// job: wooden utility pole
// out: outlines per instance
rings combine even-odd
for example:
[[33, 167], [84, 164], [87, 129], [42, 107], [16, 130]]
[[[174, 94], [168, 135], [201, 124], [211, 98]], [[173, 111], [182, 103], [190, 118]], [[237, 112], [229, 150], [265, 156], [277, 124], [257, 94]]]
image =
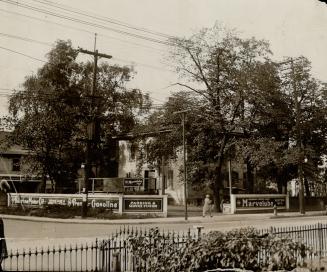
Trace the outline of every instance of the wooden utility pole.
[[85, 154], [84, 175], [84, 191], [85, 195], [83, 199], [82, 210], [82, 216], [83, 218], [87, 217], [87, 213], [88, 205], [87, 207], [88, 197], [88, 191], [90, 186], [89, 182], [92, 166], [91, 155], [92, 147], [98, 137], [95, 134], [95, 128], [96, 116], [97, 112], [94, 110], [97, 85], [97, 66], [98, 58], [102, 57], [103, 58], [111, 59], [112, 56], [105, 54], [99, 53], [96, 49], [96, 33], [95, 35], [94, 51], [90, 51], [79, 48], [79, 52], [90, 55], [94, 55], [93, 78], [92, 87], [90, 95], [91, 103], [91, 115], [87, 125], [87, 129], [86, 150]]

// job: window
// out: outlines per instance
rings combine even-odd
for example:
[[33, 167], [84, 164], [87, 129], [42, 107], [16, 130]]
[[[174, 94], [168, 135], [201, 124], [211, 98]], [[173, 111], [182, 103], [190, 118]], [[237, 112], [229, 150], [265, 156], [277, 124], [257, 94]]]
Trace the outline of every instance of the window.
[[12, 161], [12, 171], [20, 171], [20, 158], [14, 158]]
[[168, 185], [172, 190], [173, 188], [173, 173], [174, 175], [173, 170], [168, 170]]
[[136, 158], [136, 157], [138, 146], [136, 142], [131, 142], [133, 143], [129, 143], [130, 159], [130, 161], [134, 161]]

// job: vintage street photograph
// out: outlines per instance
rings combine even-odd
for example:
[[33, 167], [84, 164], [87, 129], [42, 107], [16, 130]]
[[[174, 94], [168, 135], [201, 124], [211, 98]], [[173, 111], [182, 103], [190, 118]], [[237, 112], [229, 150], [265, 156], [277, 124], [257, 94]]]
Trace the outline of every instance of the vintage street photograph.
[[21, 0], [0, 0], [0, 271], [189, 272], [249, 272], [272, 271], [315, 272], [327, 270], [327, 0]]

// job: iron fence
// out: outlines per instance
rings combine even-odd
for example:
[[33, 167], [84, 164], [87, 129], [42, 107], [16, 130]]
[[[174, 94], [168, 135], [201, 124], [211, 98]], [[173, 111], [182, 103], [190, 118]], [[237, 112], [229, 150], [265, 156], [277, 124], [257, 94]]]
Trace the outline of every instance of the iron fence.
[[276, 235], [280, 237], [288, 237], [295, 241], [302, 242], [307, 247], [311, 249], [307, 256], [308, 258], [319, 257], [323, 257], [327, 256], [327, 224], [317, 223], [317, 224], [298, 226], [276, 227], [271, 227], [268, 229], [264, 229], [260, 231], [263, 233], [271, 233]]
[[[8, 257], [3, 261], [2, 266], [5, 271], [134, 271], [135, 264], [140, 261], [133, 257], [128, 241], [128, 237], [146, 237], [150, 235], [148, 230], [126, 227], [124, 227], [106, 239], [96, 239], [92, 241], [72, 245], [52, 246], [42, 248], [9, 250]], [[307, 254], [308, 258], [327, 256], [327, 224], [318, 223], [314, 225], [282, 227], [274, 227], [260, 230], [263, 235], [266, 233], [272, 233], [282, 237], [288, 237], [303, 243], [308, 247], [312, 248], [314, 254]], [[195, 229], [191, 231], [190, 229], [186, 232], [172, 232], [162, 231], [161, 234], [163, 238], [173, 242], [168, 244], [178, 247], [184, 243], [189, 239], [198, 239], [201, 232]]]
[[[125, 226], [118, 231], [107, 238], [97, 239], [93, 241], [71, 245], [62, 245], [45, 247], [30, 249], [23, 249], [9, 250], [7, 258], [2, 262], [2, 268], [6, 271], [109, 271], [134, 271], [134, 267], [137, 262], [133, 256], [128, 243], [128, 238], [132, 236], [140, 237], [141, 236], [145, 237], [149, 236], [150, 229], [142, 229], [126, 227]], [[178, 246], [190, 238], [197, 239], [199, 233], [195, 230], [191, 232], [190, 228], [187, 232], [162, 232], [161, 234], [167, 241], [173, 239], [175, 245]]]

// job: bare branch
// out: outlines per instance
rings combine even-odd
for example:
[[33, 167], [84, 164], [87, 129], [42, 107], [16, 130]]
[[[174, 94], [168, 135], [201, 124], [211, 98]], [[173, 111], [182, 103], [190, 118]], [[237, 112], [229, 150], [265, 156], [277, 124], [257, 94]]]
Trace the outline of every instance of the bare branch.
[[189, 89], [202, 96], [209, 101], [210, 101], [209, 97], [207, 95], [200, 91], [195, 89], [196, 88], [193, 88], [185, 84], [179, 83], [174, 83], [176, 84], [172, 84], [172, 86], [175, 85], [177, 85], [185, 87]]
[[198, 58], [196, 60], [195, 57], [192, 53], [189, 48], [185, 49], [187, 50], [196, 66], [198, 69], [201, 75], [201, 78], [210, 92], [214, 92], [213, 91], [205, 76], [203, 72], [202, 67]]

